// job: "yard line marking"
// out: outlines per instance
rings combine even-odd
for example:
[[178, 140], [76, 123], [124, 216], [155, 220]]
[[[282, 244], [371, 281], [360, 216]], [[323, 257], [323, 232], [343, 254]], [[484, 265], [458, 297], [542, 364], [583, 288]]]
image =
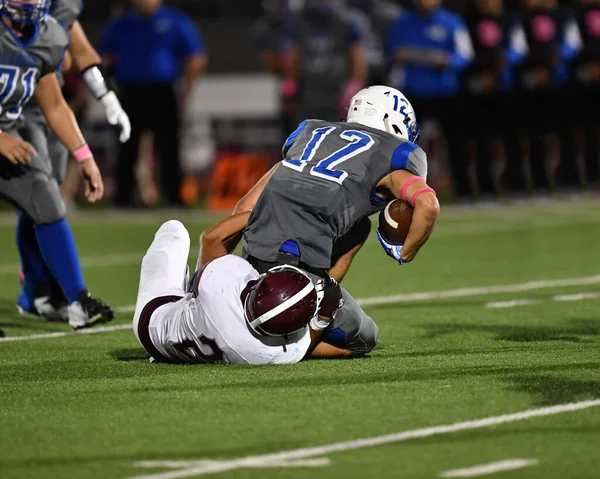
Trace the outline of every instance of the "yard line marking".
[[548, 416], [600, 406], [600, 398], [581, 402], [564, 404], [473, 420], [406, 431], [385, 435], [340, 442], [324, 445], [284, 451], [268, 454], [242, 457], [230, 460], [211, 460], [207, 462], [203, 462], [196, 466], [160, 473], [134, 476], [127, 479], [176, 479], [235, 470], [247, 467], [263, 467], [256, 464], [270, 464], [274, 462], [287, 461], [322, 456], [328, 454], [384, 445], [422, 438], [468, 430], [478, 429], [538, 417]]
[[583, 292], [585, 293], [572, 294], [558, 295], [553, 298], [556, 301], [578, 301], [588, 299], [592, 299], [600, 297], [600, 293], [590, 292]]
[[516, 300], [501, 301], [493, 302], [488, 302], [484, 307], [494, 309], [509, 308], [529, 305], [536, 303], [536, 300], [522, 299], [514, 299]]
[[117, 331], [129, 329], [132, 330], [132, 325], [128, 323], [129, 324], [122, 324], [111, 326], [105, 326], [88, 329], [84, 329], [76, 331], [66, 331], [36, 334], [27, 336], [9, 336], [0, 338], [0, 342], [9, 342], [40, 339], [50, 339], [64, 337], [84, 335], [94, 334]]
[[466, 468], [445, 471], [439, 474], [439, 477], [448, 478], [453, 478], [458, 477], [462, 478], [467, 477], [473, 477], [492, 474], [503, 471], [513, 470], [536, 465], [538, 464], [538, 460], [534, 459], [509, 459], [505, 460]]
[[[489, 294], [518, 292], [568, 286], [590, 285], [600, 283], [600, 275], [586, 277], [566, 279], [533, 281], [529, 282], [485, 287], [465, 288], [451, 290], [427, 292], [421, 292], [357, 299], [358, 304], [363, 307], [399, 303], [451, 298], [456, 298]], [[27, 336], [20, 336], [0, 338], [0, 342], [11, 341], [18, 341], [32, 339], [43, 339], [83, 334], [79, 332], [68, 332], [46, 333]], [[84, 334], [108, 332], [127, 328], [119, 326], [100, 327], [82, 331]], [[117, 313], [131, 313], [135, 311], [135, 305], [126, 305], [115, 308]]]
[[374, 306], [384, 304], [419, 301], [437, 299], [443, 299], [485, 295], [490, 294], [522, 292], [559, 287], [578, 286], [597, 284], [600, 283], [600, 275], [579, 278], [533, 281], [521, 283], [482, 287], [464, 288], [442, 291], [426, 292], [422, 292], [375, 297], [358, 300], [359, 306]]

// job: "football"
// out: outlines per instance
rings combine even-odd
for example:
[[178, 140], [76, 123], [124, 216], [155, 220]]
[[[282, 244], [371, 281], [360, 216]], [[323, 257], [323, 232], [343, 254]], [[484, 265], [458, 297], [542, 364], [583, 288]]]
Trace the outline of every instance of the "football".
[[412, 218], [413, 210], [411, 206], [406, 202], [398, 199], [392, 201], [380, 212], [379, 221], [379, 229], [382, 235], [390, 244], [399, 245], [403, 244], [408, 234]]

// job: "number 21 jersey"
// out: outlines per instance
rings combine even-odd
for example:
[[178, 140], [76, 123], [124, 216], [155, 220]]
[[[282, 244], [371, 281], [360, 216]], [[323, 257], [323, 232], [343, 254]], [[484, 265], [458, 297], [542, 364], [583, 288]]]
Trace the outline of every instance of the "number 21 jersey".
[[56, 71], [61, 64], [68, 41], [67, 33], [52, 17], [46, 16], [42, 22], [32, 28], [36, 29], [30, 39], [24, 40], [18, 37], [0, 20], [0, 129], [9, 130], [15, 125], [21, 114], [23, 107], [33, 96], [37, 84], [41, 77]]
[[360, 220], [381, 210], [387, 203], [374, 192], [380, 180], [395, 170], [406, 170], [426, 179], [427, 171], [426, 154], [416, 145], [386, 132], [355, 123], [331, 122], [316, 120], [305, 120], [287, 140], [283, 149], [284, 159], [267, 183], [253, 210], [243, 237], [244, 243], [244, 253], [264, 261], [276, 262], [282, 244], [294, 240], [299, 246], [300, 261], [314, 268], [329, 269], [333, 245]]

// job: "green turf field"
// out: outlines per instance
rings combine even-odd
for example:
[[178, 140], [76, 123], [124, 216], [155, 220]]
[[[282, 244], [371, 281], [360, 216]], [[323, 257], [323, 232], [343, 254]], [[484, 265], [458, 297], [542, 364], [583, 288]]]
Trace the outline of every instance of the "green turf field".
[[[529, 460], [528, 466], [496, 473], [493, 477], [530, 478], [600, 477], [600, 402], [584, 402], [600, 398], [600, 203], [580, 202], [473, 209], [444, 208], [435, 234], [412, 264], [397, 267], [371, 237], [345, 279], [345, 286], [364, 303], [380, 327], [380, 344], [370, 358], [344, 361], [311, 361], [292, 366], [267, 367], [151, 365], [129, 327], [131, 306], [135, 301], [140, 260], [164, 214], [146, 216], [73, 218], [72, 222], [90, 291], [122, 310], [111, 325], [128, 329], [52, 338], [47, 333], [70, 331], [66, 325], [19, 317], [13, 308], [18, 289], [18, 268], [10, 217], [0, 225], [1, 327], [13, 341], [0, 340], [0, 478], [140, 478], [170, 479], [210, 474], [221, 478], [433, 478], [456, 469], [455, 477], [478, 477], [482, 471], [472, 467], [514, 459]], [[181, 217], [192, 235], [192, 244], [211, 219], [202, 214], [187, 213]], [[534, 413], [472, 423], [464, 422], [527, 411]], [[568, 412], [557, 406], [569, 403], [580, 409]]]

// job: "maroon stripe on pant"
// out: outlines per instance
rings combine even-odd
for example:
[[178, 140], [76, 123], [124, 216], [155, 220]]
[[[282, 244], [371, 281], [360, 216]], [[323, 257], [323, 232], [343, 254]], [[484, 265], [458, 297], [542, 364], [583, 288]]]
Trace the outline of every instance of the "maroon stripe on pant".
[[149, 326], [152, 314], [160, 307], [166, 304], [179, 301], [182, 297], [181, 296], [169, 295], [155, 298], [146, 304], [142, 311], [138, 324], [138, 336], [142, 344], [148, 353], [153, 357], [156, 362], [172, 362], [158, 351], [150, 339]]

